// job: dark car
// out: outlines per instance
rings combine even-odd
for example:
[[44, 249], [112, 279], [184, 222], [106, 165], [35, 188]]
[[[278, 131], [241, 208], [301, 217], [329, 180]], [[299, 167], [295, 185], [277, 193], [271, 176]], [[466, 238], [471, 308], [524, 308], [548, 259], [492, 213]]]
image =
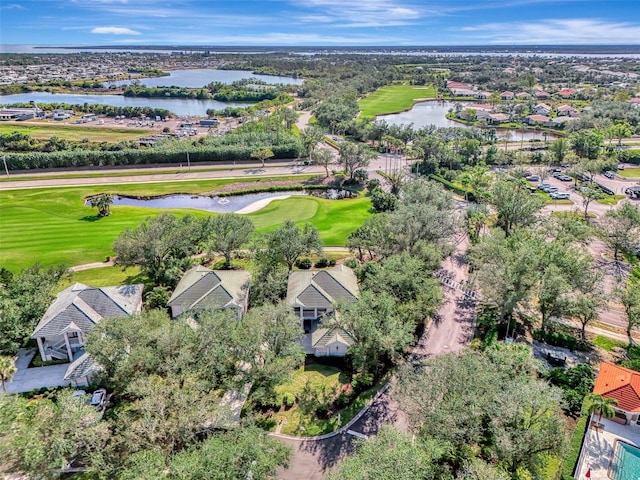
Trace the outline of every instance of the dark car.
[[602, 174], [606, 177], [610, 179], [614, 179], [615, 177], [615, 176], [614, 172], [610, 171], [606, 171]]
[[104, 410], [106, 406], [107, 398], [107, 392], [105, 388], [100, 388], [93, 392], [92, 396], [88, 403], [92, 406], [98, 411], [100, 412]]

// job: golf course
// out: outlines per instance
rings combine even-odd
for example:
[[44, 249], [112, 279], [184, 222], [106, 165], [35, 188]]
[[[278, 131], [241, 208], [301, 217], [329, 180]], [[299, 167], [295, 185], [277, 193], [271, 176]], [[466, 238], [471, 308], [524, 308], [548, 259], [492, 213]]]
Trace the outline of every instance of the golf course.
[[[69, 266], [102, 261], [113, 254], [111, 247], [116, 237], [124, 230], [137, 227], [145, 218], [167, 211], [178, 215], [191, 214], [196, 216], [215, 215], [207, 212], [191, 209], [163, 209], [123, 206], [111, 206], [111, 216], [99, 218], [95, 209], [84, 205], [84, 198], [101, 193], [123, 194], [135, 196], [154, 196], [182, 193], [192, 194], [207, 193], [226, 184], [237, 182], [233, 179], [167, 183], [156, 183], [14, 190], [0, 192], [0, 246], [1, 256], [0, 265], [14, 272], [38, 262], [43, 265], [63, 264]], [[344, 245], [350, 232], [357, 228], [370, 214], [371, 204], [369, 198], [364, 196], [355, 199], [335, 200], [301, 196], [274, 201], [260, 210], [248, 215], [257, 227], [255, 235], [275, 229], [289, 219], [302, 224], [310, 222], [317, 228], [325, 245], [330, 246]], [[270, 179], [265, 177], [260, 180], [267, 183]]]
[[361, 116], [365, 118], [373, 118], [380, 115], [396, 113], [410, 109], [416, 102], [435, 98], [437, 93], [435, 87], [431, 86], [422, 86], [406, 85], [389, 85], [381, 88], [361, 99], [358, 103], [361, 112]]

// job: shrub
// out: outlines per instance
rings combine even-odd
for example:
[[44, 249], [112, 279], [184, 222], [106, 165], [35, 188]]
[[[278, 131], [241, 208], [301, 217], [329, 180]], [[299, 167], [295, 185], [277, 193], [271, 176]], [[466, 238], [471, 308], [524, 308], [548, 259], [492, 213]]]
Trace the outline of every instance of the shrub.
[[351, 384], [355, 392], [361, 392], [366, 390], [372, 386], [374, 382], [374, 376], [369, 373], [358, 373], [353, 375], [352, 379]]
[[303, 259], [299, 259], [296, 263], [296, 266], [300, 269], [310, 269], [312, 265], [311, 259], [307, 258], [301, 258]]
[[569, 349], [570, 350], [586, 350], [586, 347], [574, 337], [570, 335], [557, 332], [549, 331], [544, 332], [540, 329], [533, 331], [533, 338], [538, 341], [542, 341], [551, 345]]
[[367, 183], [367, 188], [370, 192], [377, 188], [381, 187], [381, 183], [379, 179], [375, 178], [372, 179], [370, 179]]
[[398, 202], [397, 197], [391, 193], [386, 192], [380, 188], [375, 188], [370, 194], [372, 205], [376, 211], [381, 212], [392, 211], [396, 209]]
[[341, 394], [336, 398], [335, 403], [336, 408], [341, 409], [342, 409], [348, 406], [351, 402], [352, 398], [352, 394], [348, 392], [346, 392]]
[[359, 265], [359, 263], [357, 259], [353, 257], [348, 257], [350, 258], [345, 259], [343, 263], [346, 266], [352, 269], [357, 269]]
[[329, 412], [329, 406], [325, 403], [321, 403], [316, 409], [316, 415], [320, 418], [326, 418]]
[[295, 401], [295, 397], [292, 393], [288, 392], [287, 392], [283, 394], [282, 401], [282, 405], [286, 408], [290, 408], [294, 405]]
[[316, 261], [315, 264], [315, 268], [325, 268], [329, 266], [330, 264], [330, 260], [326, 257], [322, 257]]

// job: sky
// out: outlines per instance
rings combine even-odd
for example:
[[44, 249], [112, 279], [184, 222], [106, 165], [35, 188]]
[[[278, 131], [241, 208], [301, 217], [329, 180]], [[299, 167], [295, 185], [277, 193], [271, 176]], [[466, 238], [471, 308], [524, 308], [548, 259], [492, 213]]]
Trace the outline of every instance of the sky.
[[0, 44], [75, 45], [282, 45], [290, 46], [477, 45], [640, 44], [640, 0], [389, 0], [0, 0]]

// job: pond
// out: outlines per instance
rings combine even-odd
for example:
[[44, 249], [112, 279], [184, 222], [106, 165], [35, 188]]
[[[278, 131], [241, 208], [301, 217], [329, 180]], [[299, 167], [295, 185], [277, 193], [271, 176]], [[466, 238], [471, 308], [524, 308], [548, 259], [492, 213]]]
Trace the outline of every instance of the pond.
[[142, 199], [119, 196], [114, 197], [113, 205], [122, 206], [132, 206], [163, 209], [184, 208], [194, 209], [219, 213], [250, 213], [264, 207], [270, 202], [274, 200], [287, 198], [296, 195], [309, 195], [304, 191], [290, 191], [286, 192], [269, 192], [241, 195], [218, 197], [201, 196], [191, 195], [173, 195], [149, 199]]
[[[212, 82], [219, 82], [227, 84], [243, 79], [251, 78], [255, 78], [270, 84], [302, 85], [303, 80], [284, 76], [277, 76], [254, 74], [250, 71], [238, 70], [198, 69], [189, 69], [185, 70], [176, 70], [168, 71], [169, 76], [138, 79], [139, 84], [149, 87], [174, 86], [185, 88], [200, 88], [205, 86]], [[133, 80], [123, 80], [114, 82], [106, 82], [105, 85], [116, 85], [118, 86], [130, 84]]]
[[[376, 120], [383, 120], [390, 125], [403, 125], [413, 124], [415, 129], [427, 127], [433, 125], [439, 128], [449, 128], [454, 127], [471, 128], [464, 124], [453, 121], [446, 118], [447, 113], [455, 107], [456, 103], [460, 103], [464, 107], [472, 104], [467, 102], [435, 101], [417, 102], [410, 110], [394, 114], [378, 116]], [[544, 136], [542, 132], [532, 131], [520, 131], [513, 129], [507, 129], [511, 134], [510, 141], [544, 140]], [[557, 138], [554, 134], [548, 134], [547, 138], [551, 140]], [[498, 136], [500, 136], [500, 132], [506, 129], [502, 129], [497, 131]]]
[[179, 116], [199, 116], [206, 117], [206, 109], [223, 109], [229, 107], [245, 107], [254, 103], [232, 102], [222, 102], [214, 100], [205, 100], [174, 98], [150, 98], [128, 97], [121, 95], [110, 95], [56, 94], [45, 92], [31, 92], [27, 93], [0, 96], [0, 104], [11, 104], [35, 102], [36, 104], [47, 103], [64, 103], [73, 105], [92, 104], [104, 104], [119, 107], [149, 107], [166, 109]]

